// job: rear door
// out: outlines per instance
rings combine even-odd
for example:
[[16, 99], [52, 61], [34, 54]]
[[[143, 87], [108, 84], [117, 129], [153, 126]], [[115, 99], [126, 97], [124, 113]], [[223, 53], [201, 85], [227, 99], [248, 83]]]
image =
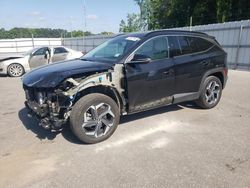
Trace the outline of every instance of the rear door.
[[66, 60], [68, 53], [69, 53], [68, 50], [64, 49], [66, 48], [60, 47], [56, 47], [55, 46], [53, 55], [52, 60], [52, 62], [54, 62]]
[[179, 42], [181, 49], [181, 55], [174, 58], [175, 60], [176, 87], [176, 94], [185, 93], [191, 93], [198, 92], [200, 85], [202, 77], [205, 71], [209, 69], [211, 65], [210, 56], [210, 55], [207, 51], [209, 47], [210, 46], [203, 47], [199, 45], [199, 41], [204, 39], [198, 37], [182, 36], [178, 36], [177, 38]]
[[169, 58], [168, 43], [167, 37], [162, 36], [150, 39], [146, 42], [134, 52], [134, 55], [142, 55], [150, 57], [152, 61], [148, 63], [134, 63], [130, 62], [125, 64], [126, 75], [127, 85], [127, 91], [129, 103], [129, 108], [130, 112], [140, 110], [140, 108], [147, 108], [147, 103], [149, 107], [150, 104], [155, 105], [159, 104], [164, 101], [166, 103], [171, 103], [174, 90], [174, 76], [173, 61]]

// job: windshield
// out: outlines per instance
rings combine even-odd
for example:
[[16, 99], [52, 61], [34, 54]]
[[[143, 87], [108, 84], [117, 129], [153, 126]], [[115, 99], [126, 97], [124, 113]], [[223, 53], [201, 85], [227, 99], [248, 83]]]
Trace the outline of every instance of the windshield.
[[91, 60], [100, 60], [115, 61], [123, 57], [124, 54], [134, 46], [137, 42], [141, 40], [140, 38], [136, 37], [120, 36], [105, 42], [99, 46], [92, 50], [88, 53], [82, 57], [82, 59]]

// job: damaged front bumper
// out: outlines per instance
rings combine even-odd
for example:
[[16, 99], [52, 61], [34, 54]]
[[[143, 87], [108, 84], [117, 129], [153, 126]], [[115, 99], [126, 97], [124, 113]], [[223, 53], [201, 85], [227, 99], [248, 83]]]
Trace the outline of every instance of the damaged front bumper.
[[28, 111], [28, 117], [33, 118], [34, 118], [39, 121], [39, 126], [40, 126], [46, 129], [55, 130], [61, 130], [63, 126], [63, 125], [67, 123], [67, 119], [60, 119], [55, 116], [54, 116], [51, 114], [49, 114], [48, 108], [44, 106], [40, 106], [40, 105], [34, 102], [30, 101], [25, 101], [25, 105]]
[[35, 88], [29, 88], [24, 86], [26, 97], [25, 105], [28, 110], [28, 116], [36, 118], [39, 122], [39, 125], [46, 129], [57, 130], [61, 130], [65, 123], [66, 125], [71, 105], [70, 100], [70, 99], [60, 93], [52, 92], [36, 90]]

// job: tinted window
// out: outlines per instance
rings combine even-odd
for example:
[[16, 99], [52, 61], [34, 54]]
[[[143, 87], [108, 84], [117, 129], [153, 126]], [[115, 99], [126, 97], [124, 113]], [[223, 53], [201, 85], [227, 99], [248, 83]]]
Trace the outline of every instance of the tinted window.
[[44, 47], [46, 48], [41, 48], [36, 51], [33, 55], [34, 56], [43, 55], [47, 54], [46, 53], [47, 50], [49, 52], [48, 48]]
[[178, 37], [179, 41], [181, 47], [182, 55], [189, 54], [192, 52], [190, 47], [189, 44], [188, 38], [184, 36], [180, 36]]
[[67, 53], [69, 52], [64, 48], [62, 47], [58, 47], [54, 49], [54, 54]]
[[197, 38], [197, 43], [199, 50], [200, 51], [204, 51], [208, 49], [214, 45], [210, 42], [206, 40], [201, 38]]
[[168, 52], [168, 45], [167, 38], [165, 37], [158, 37], [154, 39], [152, 39], [142, 45], [135, 53], [136, 54], [145, 55], [149, 57], [153, 60], [168, 58], [169, 57]]
[[201, 51], [200, 50], [198, 44], [198, 38], [196, 37], [187, 37], [189, 42], [190, 48], [193, 54], [194, 53]]
[[173, 57], [181, 55], [181, 50], [179, 42], [176, 36], [168, 36], [169, 52], [170, 57]]

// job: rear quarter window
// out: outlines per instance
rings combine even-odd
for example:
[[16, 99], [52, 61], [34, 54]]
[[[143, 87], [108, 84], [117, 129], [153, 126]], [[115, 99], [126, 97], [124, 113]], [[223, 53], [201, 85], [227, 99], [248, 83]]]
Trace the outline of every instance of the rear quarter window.
[[54, 54], [67, 53], [69, 52], [64, 48], [62, 47], [58, 47], [54, 49]]
[[200, 52], [201, 51], [205, 51], [212, 47], [213, 45], [214, 44], [205, 39], [201, 38], [197, 38], [196, 40], [198, 41], [196, 42], [198, 46]]

